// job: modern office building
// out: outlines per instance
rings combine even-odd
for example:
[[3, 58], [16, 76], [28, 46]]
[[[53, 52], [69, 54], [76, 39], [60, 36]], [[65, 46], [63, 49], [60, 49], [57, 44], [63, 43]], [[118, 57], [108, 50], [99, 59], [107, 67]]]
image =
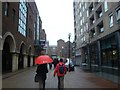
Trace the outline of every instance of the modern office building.
[[[119, 4], [120, 2], [107, 2], [107, 0], [102, 1], [104, 2], [74, 2], [74, 16], [75, 34], [76, 52], [76, 59], [78, 54], [79, 55], [81, 56], [80, 58], [82, 67], [83, 67], [97, 73], [98, 74], [106, 78], [115, 82], [119, 82], [118, 81], [119, 72], [118, 72], [120, 65], [120, 4]], [[85, 35], [85, 39], [83, 38], [82, 40], [82, 35], [79, 35], [77, 31], [81, 30], [80, 26], [81, 27], [84, 27], [84, 24], [81, 23], [80, 15], [81, 16], [83, 17], [82, 22], [85, 22], [89, 25], [85, 26], [89, 28], [85, 29], [87, 30], [83, 35], [84, 37]], [[85, 12], [88, 16], [87, 18], [84, 14], [85, 14]], [[83, 43], [79, 41], [80, 38], [83, 42]], [[80, 14], [81, 12], [82, 14], [82, 15]], [[109, 78], [112, 77], [114, 78]], [[81, 11], [82, 9], [82, 13]], [[86, 18], [86, 22], [85, 20]], [[79, 19], [80, 21], [78, 21]], [[78, 49], [79, 47], [79, 51]], [[84, 17], [85, 16], [85, 19]], [[78, 24], [79, 23], [81, 24]], [[85, 28], [82, 28], [83, 29]]]
[[26, 2], [26, 0], [19, 0], [22, 2], [2, 2], [2, 37], [0, 47], [2, 51], [2, 72], [4, 73], [17, 71], [17, 70], [32, 66], [34, 65], [34, 57], [37, 56], [36, 50], [36, 46], [40, 46], [40, 33], [41, 27], [42, 25], [40, 16], [35, 2]]

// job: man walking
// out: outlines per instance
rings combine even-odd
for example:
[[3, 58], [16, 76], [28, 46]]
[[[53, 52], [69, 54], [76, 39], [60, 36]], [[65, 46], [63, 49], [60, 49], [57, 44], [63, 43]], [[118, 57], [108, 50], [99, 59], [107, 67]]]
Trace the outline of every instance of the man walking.
[[67, 69], [66, 71], [66, 67], [64, 63], [63, 64], [63, 59], [61, 58], [59, 62], [56, 66], [54, 72], [54, 78], [57, 72], [58, 80], [58, 89], [60, 90], [64, 88], [64, 74], [65, 76]]

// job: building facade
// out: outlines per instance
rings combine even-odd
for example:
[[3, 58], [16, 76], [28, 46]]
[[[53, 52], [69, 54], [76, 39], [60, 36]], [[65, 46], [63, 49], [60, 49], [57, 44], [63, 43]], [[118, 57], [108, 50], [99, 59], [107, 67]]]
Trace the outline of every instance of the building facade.
[[[86, 22], [88, 23], [88, 27], [87, 32], [86, 34], [82, 34], [86, 37], [84, 38], [88, 37], [86, 42], [86, 39], [83, 46], [82, 42], [78, 42], [77, 38], [81, 39], [82, 35], [79, 35], [81, 36], [75, 34], [76, 47], [76, 51], [80, 46], [81, 60], [81, 64], [84, 69], [84, 67], [94, 72], [95, 72], [104, 77], [115, 82], [118, 82], [119, 71], [120, 61], [120, 4], [119, 4], [120, 2], [107, 2], [107, 0], [105, 0], [102, 2], [76, 2], [79, 6], [76, 10], [75, 8], [77, 7], [74, 3], [74, 18], [75, 32], [77, 32], [77, 30], [75, 29], [81, 30], [78, 27], [80, 27], [84, 25], [80, 24], [80, 25], [77, 24], [76, 26], [76, 24], [77, 17], [80, 18], [79, 13], [78, 15], [76, 14], [77, 10], [78, 9], [83, 11], [82, 12], [82, 14], [87, 13], [88, 15], [88, 17], [86, 17]], [[86, 10], [82, 10], [83, 9], [85, 8], [81, 7], [80, 9], [80, 3], [82, 4], [82, 6], [86, 7]], [[85, 15], [82, 15], [82, 19], [83, 17]], [[112, 76], [114, 78], [109, 78]], [[84, 18], [83, 20], [85, 20]], [[77, 27], [77, 25], [79, 26]], [[87, 34], [87, 36], [85, 35]]]
[[65, 41], [61, 39], [60, 38], [57, 42], [57, 55], [60, 57], [64, 57], [65, 45]]
[[40, 33], [41, 23], [39, 13], [35, 2], [25, 2], [25, 0], [21, 1], [23, 2], [2, 2], [2, 38], [0, 46], [2, 53], [2, 73], [13, 72], [24, 68], [29, 67], [34, 65], [34, 58], [36, 53], [35, 45], [39, 45], [39, 43], [37, 43], [40, 39]]

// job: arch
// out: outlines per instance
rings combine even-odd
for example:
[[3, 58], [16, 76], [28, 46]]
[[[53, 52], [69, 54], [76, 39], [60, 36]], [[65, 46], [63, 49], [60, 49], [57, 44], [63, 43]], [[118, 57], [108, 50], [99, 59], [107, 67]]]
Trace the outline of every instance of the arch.
[[28, 54], [31, 55], [32, 55], [32, 49], [31, 44], [28, 48]]
[[[26, 54], [26, 43], [25, 45], [24, 41], [22, 41], [19, 47], [19, 51], [20, 53], [25, 54]], [[20, 52], [21, 48], [22, 50], [22, 52]]]
[[1, 50], [2, 48], [3, 50], [4, 43], [6, 39], [9, 43], [10, 45], [10, 52], [15, 52], [16, 50], [16, 44], [14, 36], [13, 37], [12, 33], [8, 32], [6, 32], [2, 38]]
[[24, 67], [24, 54], [26, 54], [26, 46], [24, 42], [22, 41], [20, 45], [19, 50], [20, 54], [19, 52], [18, 63], [18, 69], [23, 69]]
[[10, 32], [9, 32], [5, 33], [5, 34], [2, 39], [2, 73], [5, 73], [12, 72], [12, 56], [11, 52], [15, 52], [16, 48], [16, 45], [14, 37]]

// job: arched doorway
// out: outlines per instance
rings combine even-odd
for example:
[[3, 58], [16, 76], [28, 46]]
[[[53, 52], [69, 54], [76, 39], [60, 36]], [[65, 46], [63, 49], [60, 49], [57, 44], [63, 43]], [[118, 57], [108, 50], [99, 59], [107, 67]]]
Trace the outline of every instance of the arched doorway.
[[2, 73], [4, 74], [5, 73], [12, 72], [12, 53], [11, 52], [15, 51], [12, 49], [15, 49], [15, 44], [13, 38], [9, 35], [3, 38], [5, 39], [2, 41], [4, 41], [3, 44], [2, 57]]
[[18, 70], [25, 68], [24, 67], [24, 60], [25, 48], [25, 44], [23, 42], [20, 47], [20, 51], [18, 59]]

